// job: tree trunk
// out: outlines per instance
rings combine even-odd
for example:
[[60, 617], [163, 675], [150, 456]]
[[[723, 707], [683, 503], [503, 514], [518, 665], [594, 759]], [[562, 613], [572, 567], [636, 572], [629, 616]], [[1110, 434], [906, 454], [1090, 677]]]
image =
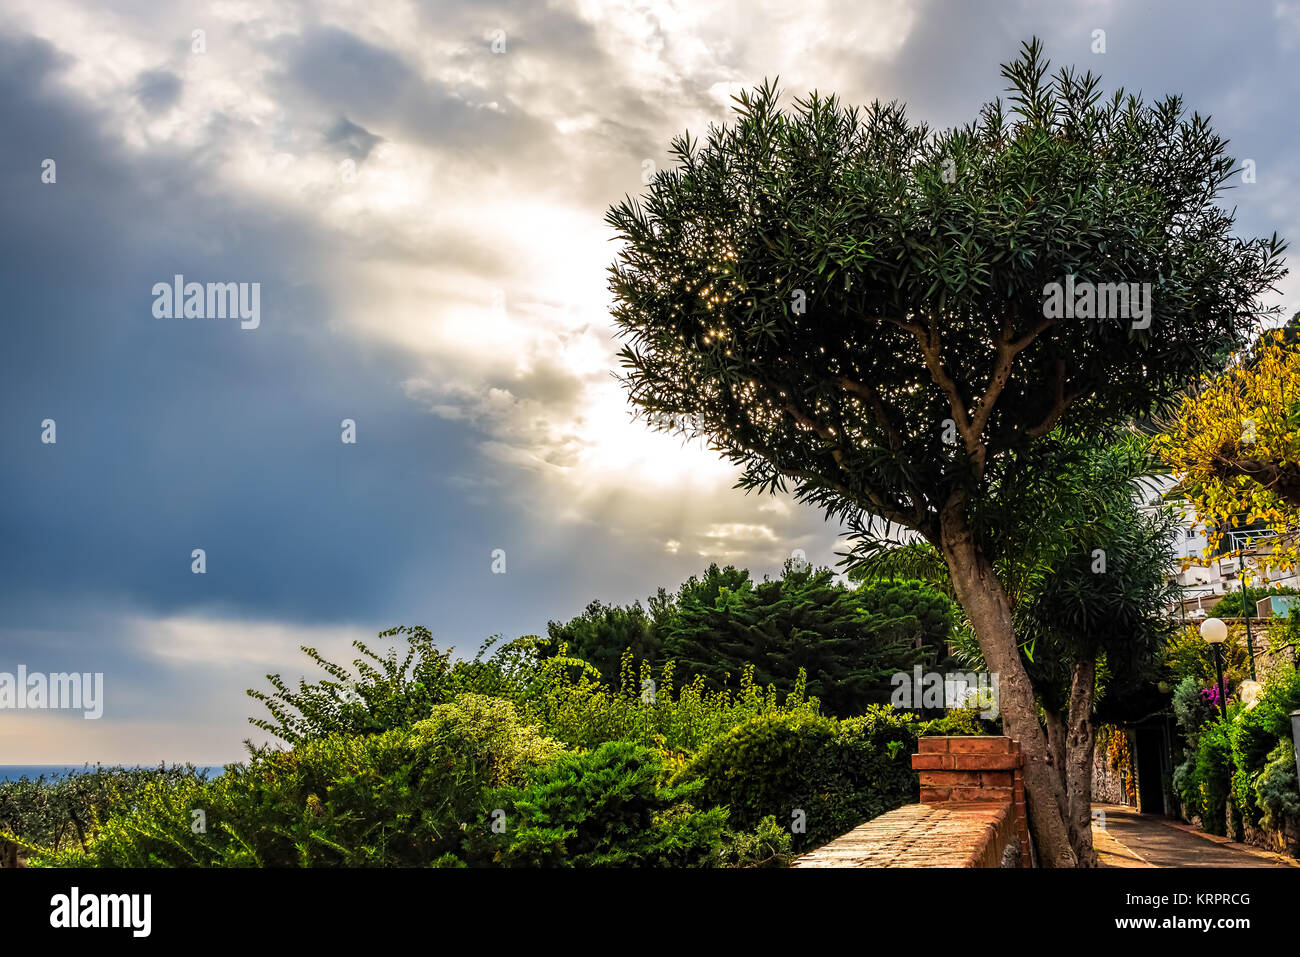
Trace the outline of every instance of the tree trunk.
[[1073, 669], [1066, 743], [1067, 763], [1067, 821], [1071, 843], [1080, 867], [1096, 867], [1096, 856], [1092, 842], [1091, 816], [1092, 774], [1096, 731], [1092, 721], [1092, 712], [1095, 684], [1095, 661], [1089, 658], [1076, 661]]
[[964, 499], [959, 495], [950, 500], [942, 511], [939, 544], [949, 569], [957, 596], [976, 633], [987, 666], [999, 676], [999, 706], [1007, 733], [1019, 742], [1024, 764], [1024, 776], [1030, 826], [1040, 861], [1048, 867], [1073, 867], [1077, 864], [1065, 823], [1065, 792], [1056, 769], [1049, 763], [1046, 737], [1038, 719], [1033, 690], [1015, 641], [1011, 604], [987, 557], [977, 545], [964, 516]]
[[1059, 775], [1063, 789], [1067, 787], [1066, 768], [1067, 768], [1066, 719], [1062, 717], [1061, 713], [1050, 707], [1044, 707], [1043, 711], [1045, 720], [1049, 761]]

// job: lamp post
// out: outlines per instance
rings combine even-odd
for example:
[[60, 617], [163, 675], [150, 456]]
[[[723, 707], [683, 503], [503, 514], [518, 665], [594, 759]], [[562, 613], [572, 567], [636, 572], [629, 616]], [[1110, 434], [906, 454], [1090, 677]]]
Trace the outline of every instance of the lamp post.
[[1253, 645], [1250, 622], [1251, 618], [1250, 610], [1247, 606], [1247, 595], [1245, 578], [1244, 557], [1242, 563], [1242, 573], [1240, 577], [1242, 592], [1242, 612], [1245, 619], [1246, 635], [1251, 676], [1252, 681], [1256, 679]]
[[1218, 684], [1220, 709], [1223, 719], [1227, 722], [1226, 694], [1223, 679], [1222, 656], [1221, 647], [1227, 636], [1228, 632], [1227, 625], [1219, 618], [1208, 618], [1201, 624], [1200, 631], [1203, 639], [1214, 648], [1216, 669]]

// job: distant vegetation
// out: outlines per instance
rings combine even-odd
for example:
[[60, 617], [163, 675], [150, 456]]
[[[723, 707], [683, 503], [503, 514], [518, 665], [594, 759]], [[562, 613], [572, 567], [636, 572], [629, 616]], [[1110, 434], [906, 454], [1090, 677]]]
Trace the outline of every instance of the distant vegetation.
[[[755, 583], [744, 570], [711, 568], [670, 597], [661, 592], [650, 613], [598, 605], [545, 637], [486, 643], [472, 660], [456, 660], [423, 628], [396, 628], [380, 635], [397, 646], [382, 654], [357, 641], [358, 657], [349, 667], [303, 649], [325, 677], [292, 685], [270, 674], [270, 689], [249, 691], [268, 711], [252, 721], [288, 748], [250, 747], [249, 759], [210, 781], [194, 769], [104, 772], [73, 783], [0, 785], [0, 835], [33, 866], [770, 866], [917, 796], [909, 759], [920, 734], [987, 732], [973, 712], [955, 712], [936, 722], [866, 702], [855, 717], [826, 714], [812, 684], [846, 708], [870, 698], [887, 671], [938, 651], [954, 616], [949, 599], [925, 585], [844, 587], [826, 571], [787, 567], [781, 579]], [[724, 645], [728, 668], [695, 668], [673, 655], [715, 640]]]

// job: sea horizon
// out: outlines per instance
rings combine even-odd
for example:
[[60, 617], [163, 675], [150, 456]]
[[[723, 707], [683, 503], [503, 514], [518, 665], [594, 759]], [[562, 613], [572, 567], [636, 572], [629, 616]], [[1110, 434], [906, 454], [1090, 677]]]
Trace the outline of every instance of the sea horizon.
[[[93, 773], [97, 768], [110, 769], [156, 769], [161, 766], [172, 767], [183, 767], [184, 763], [166, 763], [161, 762], [153, 764], [30, 764], [0, 765], [0, 782], [15, 781], [25, 778], [32, 780], [42, 777], [48, 779], [60, 779], [74, 774]], [[222, 774], [227, 765], [206, 765], [194, 764], [195, 769], [207, 771], [210, 778]]]

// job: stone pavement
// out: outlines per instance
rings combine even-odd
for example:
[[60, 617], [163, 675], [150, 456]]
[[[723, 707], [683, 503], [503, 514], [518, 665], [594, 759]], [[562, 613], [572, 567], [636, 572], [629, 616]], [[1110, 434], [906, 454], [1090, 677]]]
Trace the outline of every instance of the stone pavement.
[[1132, 808], [1106, 804], [1093, 804], [1094, 810], [1105, 811], [1105, 830], [1099, 827], [1100, 821], [1094, 821], [1094, 843], [1102, 867], [1157, 867], [1161, 868], [1228, 867], [1264, 868], [1273, 867], [1300, 867], [1300, 863], [1288, 857], [1209, 835], [1161, 816], [1140, 814]]

